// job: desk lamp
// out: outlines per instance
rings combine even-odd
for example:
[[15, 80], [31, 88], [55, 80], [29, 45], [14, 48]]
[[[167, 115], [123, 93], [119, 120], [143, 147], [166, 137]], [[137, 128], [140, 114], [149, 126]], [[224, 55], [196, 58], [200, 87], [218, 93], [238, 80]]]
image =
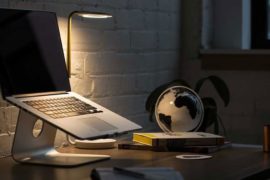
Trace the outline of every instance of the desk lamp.
[[[104, 13], [98, 12], [77, 11], [74, 11], [70, 13], [68, 17], [68, 22], [67, 41], [67, 64], [68, 74], [70, 78], [71, 76], [71, 35], [72, 19], [73, 15], [81, 16], [81, 17], [85, 18], [100, 19], [111, 18], [112, 16], [112, 15]], [[97, 147], [101, 145], [109, 147], [113, 147], [115, 140], [111, 139], [109, 139], [106, 141], [102, 142], [98, 141], [95, 143], [95, 141], [91, 141], [83, 140], [82, 141], [78, 140], [72, 141], [69, 135], [66, 135], [67, 141], [72, 144], [77, 144], [74, 146], [77, 146], [85, 148], [94, 146]]]
[[87, 18], [98, 19], [111, 18], [112, 16], [112, 15], [104, 13], [99, 12], [95, 12], [79, 11], [74, 11], [70, 13], [68, 17], [68, 24], [67, 41], [67, 66], [69, 77], [71, 76], [71, 33], [72, 19], [73, 15], [82, 16], [80, 17]]

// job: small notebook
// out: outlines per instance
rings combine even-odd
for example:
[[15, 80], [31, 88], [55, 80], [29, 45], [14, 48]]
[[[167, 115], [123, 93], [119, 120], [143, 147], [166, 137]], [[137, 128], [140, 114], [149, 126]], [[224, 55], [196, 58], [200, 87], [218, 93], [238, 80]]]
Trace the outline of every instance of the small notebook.
[[[181, 174], [177, 171], [171, 168], [163, 167], [134, 167], [130, 168], [125, 168], [125, 170], [142, 173], [142, 174], [146, 175], [147, 178], [143, 178], [143, 179], [160, 180], [184, 180], [184, 179]], [[95, 168], [91, 173], [91, 178], [94, 180], [132, 180], [141, 179], [137, 177], [132, 177], [132, 174], [130, 175], [123, 173], [115, 171], [113, 168]]]

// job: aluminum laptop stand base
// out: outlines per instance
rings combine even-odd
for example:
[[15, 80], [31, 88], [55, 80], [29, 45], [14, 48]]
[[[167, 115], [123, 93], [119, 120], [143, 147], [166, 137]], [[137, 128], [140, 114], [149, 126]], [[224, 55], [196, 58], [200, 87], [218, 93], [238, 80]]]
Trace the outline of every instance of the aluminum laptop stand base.
[[43, 165], [64, 166], [68, 167], [71, 166], [76, 166], [93, 162], [109, 159], [111, 157], [108, 155], [79, 154], [67, 153], [61, 153], [55, 150], [54, 143], [57, 129], [44, 121], [43, 122], [43, 127], [41, 132], [38, 137], [33, 137], [33, 128], [37, 119], [37, 117], [21, 109], [18, 117], [17, 124], [12, 150], [12, 156], [15, 161], [22, 163], [27, 163]]

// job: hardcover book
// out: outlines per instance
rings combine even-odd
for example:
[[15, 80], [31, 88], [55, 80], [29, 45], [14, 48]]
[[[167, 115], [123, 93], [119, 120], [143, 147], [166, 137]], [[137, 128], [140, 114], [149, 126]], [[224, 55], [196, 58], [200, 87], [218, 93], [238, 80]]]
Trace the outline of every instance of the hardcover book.
[[175, 146], [167, 147], [156, 147], [143, 144], [135, 142], [123, 142], [118, 144], [118, 148], [120, 149], [133, 150], [147, 150], [159, 152], [165, 152], [170, 151], [179, 152], [183, 152], [202, 153], [207, 153], [205, 154], [216, 152], [223, 149], [231, 147], [231, 143], [227, 141], [227, 142], [225, 141], [223, 145], [216, 145], [206, 146], [208, 145], [200, 146], [189, 146], [179, 147]]
[[223, 145], [224, 143], [224, 139], [226, 139], [222, 136], [209, 133], [201, 132], [180, 132], [178, 133], [133, 133], [133, 141], [139, 143], [155, 147], [175, 147], [196, 146], [210, 146]]

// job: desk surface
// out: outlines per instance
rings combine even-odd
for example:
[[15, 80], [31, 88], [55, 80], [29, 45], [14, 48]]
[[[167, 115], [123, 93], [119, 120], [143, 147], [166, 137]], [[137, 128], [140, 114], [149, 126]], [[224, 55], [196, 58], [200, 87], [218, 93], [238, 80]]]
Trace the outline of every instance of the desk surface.
[[203, 160], [184, 160], [175, 158], [174, 156], [185, 153], [177, 152], [157, 152], [137, 150], [124, 150], [118, 149], [100, 150], [96, 151], [92, 150], [83, 150], [72, 148], [65, 148], [60, 151], [67, 152], [78, 153], [107, 154], [113, 157], [109, 160], [103, 161], [76, 167], [70, 168], [66, 168], [45, 166], [33, 165], [19, 164], [13, 161], [11, 157], [0, 159], [0, 178], [6, 180], [13, 179], [25, 179], [29, 180], [40, 179], [47, 179], [51, 180], [58, 179], [73, 180], [86, 179], [90, 179], [89, 175], [92, 169], [98, 167], [110, 167], [114, 166], [125, 167], [139, 166], [148, 167], [157, 167], [161, 166], [166, 167], [172, 167], [182, 173], [183, 177], [188, 180], [199, 179], [220, 179], [218, 180], [226, 179], [230, 180], [239, 179], [253, 173], [270, 167], [270, 154], [265, 153], [264, 154], [260, 148], [244, 148], [234, 147], [230, 148], [227, 148], [211, 154], [214, 158]]

